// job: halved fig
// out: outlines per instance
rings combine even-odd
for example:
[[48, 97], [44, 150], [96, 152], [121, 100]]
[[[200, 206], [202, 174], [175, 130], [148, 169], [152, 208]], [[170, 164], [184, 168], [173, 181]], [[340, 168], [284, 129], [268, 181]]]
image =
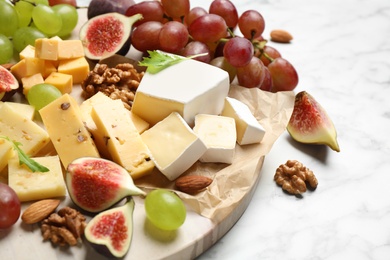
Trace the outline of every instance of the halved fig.
[[116, 54], [126, 55], [130, 48], [131, 43], [130, 38], [134, 23], [142, 18], [142, 14], [138, 14], [128, 17], [119, 13], [113, 12], [96, 16], [89, 20], [80, 28], [79, 37], [83, 44], [86, 57], [92, 60], [98, 60], [109, 57]]
[[70, 197], [75, 204], [84, 210], [90, 212], [100, 212], [105, 210], [127, 197], [138, 195], [146, 195], [146, 193], [133, 184], [134, 183], [129, 173], [121, 166], [111, 161], [105, 159], [89, 157], [83, 157], [75, 160], [68, 165], [66, 173], [66, 183]]
[[340, 150], [337, 140], [337, 133], [333, 123], [323, 107], [309, 94], [305, 90], [296, 94], [294, 108], [290, 120], [287, 126], [287, 129], [292, 138], [301, 143], [316, 144], [323, 144], [327, 145], [332, 149], [339, 152]]
[[131, 243], [133, 231], [133, 213], [135, 204], [133, 199], [129, 199], [124, 205], [104, 211], [92, 218], [87, 225], [84, 232], [86, 239], [89, 241], [96, 251], [108, 257], [122, 258], [129, 250]]
[[12, 73], [4, 67], [0, 65], [0, 101], [5, 101], [9, 100], [19, 87], [19, 83]]

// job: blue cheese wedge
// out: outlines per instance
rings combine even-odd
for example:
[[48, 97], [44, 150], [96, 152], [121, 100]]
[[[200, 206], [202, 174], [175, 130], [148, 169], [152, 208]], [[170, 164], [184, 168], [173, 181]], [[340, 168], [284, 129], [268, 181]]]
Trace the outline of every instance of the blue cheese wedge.
[[265, 130], [260, 124], [254, 116], [247, 105], [240, 101], [234, 98], [226, 97], [225, 101], [225, 105], [221, 115], [234, 118], [236, 125], [237, 140], [238, 144], [243, 145], [259, 143], [261, 142], [265, 134]]
[[227, 72], [214, 66], [190, 59], [171, 66], [155, 74], [146, 72], [141, 81], [136, 93], [132, 109], [132, 111], [152, 125], [157, 123], [165, 118], [173, 112], [178, 112], [190, 126], [193, 126], [196, 115], [201, 113], [208, 114], [220, 114], [224, 105], [224, 99], [227, 95], [230, 87], [229, 81], [229, 77]]
[[226, 163], [231, 164], [233, 161], [235, 151], [236, 141], [236, 131], [235, 122], [234, 118], [215, 115], [199, 114], [195, 118], [195, 125], [193, 129], [206, 146], [207, 150], [200, 159], [201, 162], [222, 163]]
[[201, 140], [188, 125], [178, 112], [173, 112], [163, 120], [141, 134], [142, 139], [148, 147], [151, 152], [153, 160], [156, 166], [170, 181], [174, 180], [188, 169], [206, 152], [207, 148]]

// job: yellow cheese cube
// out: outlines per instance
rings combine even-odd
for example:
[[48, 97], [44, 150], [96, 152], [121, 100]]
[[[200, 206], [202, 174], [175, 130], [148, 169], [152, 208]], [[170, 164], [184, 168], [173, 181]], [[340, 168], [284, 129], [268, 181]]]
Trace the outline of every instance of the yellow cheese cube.
[[58, 68], [58, 72], [66, 74], [69, 74], [73, 76], [73, 82], [74, 84], [78, 84], [80, 83], [87, 77], [90, 70], [89, 65], [85, 57], [82, 57], [73, 59], [65, 60], [61, 60], [59, 63]]
[[10, 106], [16, 112], [26, 118], [30, 120], [34, 119], [35, 109], [33, 106], [27, 104], [11, 102], [4, 102], [4, 103], [0, 101], [0, 106], [5, 103], [6, 104]]
[[0, 136], [8, 136], [10, 139], [21, 143], [20, 147], [26, 154], [30, 155], [34, 155], [42, 149], [50, 140], [48, 135], [46, 131], [36, 123], [15, 111], [9, 104], [5, 103], [0, 107]]
[[0, 173], [7, 165], [9, 160], [14, 156], [14, 152], [12, 144], [8, 141], [2, 138], [0, 138]]
[[45, 83], [50, 84], [51, 84], [60, 90], [62, 94], [69, 93], [71, 93], [73, 85], [73, 77], [70, 75], [57, 72], [53, 72], [45, 79]]
[[37, 84], [39, 84], [44, 83], [44, 79], [41, 73], [37, 73], [35, 74], [21, 78], [22, 85], [23, 89], [23, 94], [26, 95], [28, 94], [28, 92], [31, 88], [33, 86]]
[[47, 78], [52, 72], [56, 72], [57, 70], [58, 65], [58, 61], [55, 61], [45, 60], [44, 67], [43, 76], [42, 74], [43, 78]]
[[35, 40], [35, 57], [40, 58], [38, 59], [53, 60], [57, 60], [58, 58], [58, 45], [59, 41], [56, 39], [41, 38]]
[[31, 45], [27, 45], [19, 54], [19, 56], [20, 60], [21, 60], [27, 57], [31, 58], [35, 57], [35, 47]]
[[66, 196], [66, 189], [61, 166], [58, 156], [39, 157], [33, 158], [35, 161], [49, 169], [49, 172], [32, 172], [29, 168], [24, 165], [20, 165], [18, 157], [16, 156], [9, 161], [8, 168], [8, 178], [9, 186], [14, 189], [21, 202], [27, 201], [38, 200]]
[[52, 142], [59, 156], [64, 167], [65, 168], [74, 160], [78, 158], [87, 156], [96, 157], [100, 157], [95, 145], [91, 137], [82, 120], [80, 109], [75, 99], [68, 94], [64, 94], [64, 95], [47, 105], [39, 111], [40, 115]]
[[71, 59], [82, 57], [84, 57], [84, 48], [82, 44], [81, 40], [67, 40], [63, 41], [59, 41], [58, 44], [58, 60]]
[[150, 151], [142, 140], [137, 130], [131, 120], [128, 114], [128, 110], [123, 105], [121, 100], [115, 100], [110, 102], [93, 105], [91, 115], [96, 125], [98, 130], [102, 132], [105, 137], [107, 150], [108, 150], [113, 160], [114, 161], [124, 167], [130, 174], [133, 179], [141, 177], [151, 172], [154, 168], [154, 164], [150, 156]]
[[21, 78], [39, 73], [43, 73], [44, 69], [44, 60], [36, 58], [34, 58], [26, 57], [25, 59], [21, 60], [17, 63], [11, 67], [11, 71], [19, 81]]

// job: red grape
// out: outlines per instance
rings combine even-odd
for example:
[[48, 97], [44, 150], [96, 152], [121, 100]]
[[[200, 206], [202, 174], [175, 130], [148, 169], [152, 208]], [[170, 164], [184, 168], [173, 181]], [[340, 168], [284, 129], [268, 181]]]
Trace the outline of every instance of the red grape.
[[181, 55], [186, 57], [198, 54], [207, 53], [208, 53], [208, 55], [196, 57], [192, 59], [207, 63], [210, 63], [211, 58], [210, 51], [207, 45], [201, 42], [197, 41], [192, 41], [186, 45], [181, 54]]
[[163, 22], [164, 18], [164, 10], [160, 2], [158, 1], [143, 1], [145, 2], [140, 2], [129, 7], [126, 12], [125, 15], [127, 16], [131, 16], [139, 13], [142, 14], [143, 18], [135, 23], [134, 26], [138, 26], [143, 23], [150, 21], [154, 21]]
[[227, 62], [225, 58], [222, 56], [218, 57], [217, 57], [211, 60], [210, 63], [211, 65], [215, 66], [224, 70], [229, 73], [229, 78], [230, 82], [232, 82], [236, 76], [237, 72], [237, 69]]
[[199, 17], [204, 15], [208, 13], [207, 12], [204, 8], [200, 7], [193, 7], [185, 17], [185, 22], [188, 27], [193, 21]]
[[264, 19], [260, 13], [254, 10], [248, 10], [241, 14], [238, 21], [238, 25], [241, 32], [244, 36], [245, 38], [249, 39], [253, 39], [260, 36], [263, 32], [265, 28], [265, 23]]
[[266, 54], [262, 54], [260, 57], [261, 60], [265, 66], [268, 66], [270, 64], [271, 60], [265, 56], [266, 55], [269, 57], [272, 59], [277, 59], [275, 58], [281, 57], [281, 55], [279, 51], [273, 47], [271, 46], [266, 45], [263, 49], [263, 53], [264, 53]]
[[11, 227], [19, 218], [21, 210], [21, 204], [17, 195], [13, 189], [6, 184], [0, 182], [0, 229], [3, 229]]
[[77, 3], [76, 0], [48, 0], [50, 6], [52, 6], [60, 4], [67, 4], [71, 5], [75, 7], [77, 7]]
[[166, 14], [170, 17], [173, 18], [181, 18], [185, 16], [189, 13], [190, 7], [190, 1], [188, 0], [161, 0], [161, 2]]
[[142, 52], [145, 52], [149, 50], [156, 50], [160, 48], [159, 35], [163, 25], [161, 22], [155, 21], [149, 21], [147, 22], [142, 24], [135, 28], [131, 36], [131, 42], [133, 46], [133, 47]]
[[209, 13], [216, 14], [222, 17], [225, 21], [228, 27], [232, 29], [237, 26], [238, 20], [238, 13], [236, 8], [232, 2], [228, 0], [214, 0], [210, 5], [209, 9]]
[[227, 26], [225, 20], [221, 16], [213, 14], [206, 14], [200, 17], [199, 17], [193, 21], [189, 27], [189, 32], [193, 39], [205, 43], [211, 43], [219, 41], [221, 38], [226, 37], [227, 33]]
[[263, 63], [257, 57], [253, 56], [251, 60], [246, 66], [237, 68], [237, 76], [238, 82], [241, 86], [249, 88], [259, 88], [261, 85], [263, 81], [264, 77], [264, 69], [265, 67]]
[[264, 78], [259, 88], [264, 91], [271, 91], [272, 87], [272, 77], [270, 72], [268, 68], [269, 67], [264, 66], [263, 70], [264, 76]]
[[271, 74], [272, 78], [272, 92], [285, 91], [290, 91], [294, 89], [298, 84], [299, 78], [298, 80], [298, 75], [295, 69], [290, 62], [283, 58], [280, 57], [275, 59], [268, 65], [268, 68]]
[[251, 60], [253, 56], [254, 49], [252, 44], [248, 39], [241, 37], [235, 37], [231, 39], [225, 44], [223, 51], [223, 53], [225, 58], [232, 66], [237, 67], [242, 67], [248, 64]]
[[178, 53], [181, 49], [185, 47], [188, 42], [189, 36], [186, 26], [179, 22], [175, 21], [172, 21], [165, 23], [161, 29], [159, 36], [159, 41], [161, 50], [168, 52], [174, 53]]

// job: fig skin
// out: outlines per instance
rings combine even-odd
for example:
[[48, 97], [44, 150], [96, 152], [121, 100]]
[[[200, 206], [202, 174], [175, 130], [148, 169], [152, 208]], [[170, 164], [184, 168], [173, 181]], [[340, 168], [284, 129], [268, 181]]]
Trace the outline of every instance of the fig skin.
[[9, 70], [4, 67], [0, 65], [0, 101], [6, 101], [10, 100], [12, 96], [16, 93], [19, 87], [19, 83], [15, 77]]
[[125, 14], [128, 8], [136, 3], [135, 2], [134, 0], [109, 0], [111, 1], [103, 0], [92, 0], [89, 4], [87, 12], [87, 18], [90, 19], [99, 15], [108, 13], [115, 12], [122, 14]]
[[88, 212], [93, 213], [101, 212], [106, 210], [125, 198], [137, 195], [145, 196], [147, 194], [135, 185], [129, 173], [121, 166], [109, 160], [99, 158], [87, 157], [83, 157], [75, 160], [68, 165], [65, 178], [68, 191], [70, 197], [75, 204], [82, 209]]
[[337, 133], [334, 125], [332, 121], [325, 110], [310, 94], [305, 91], [302, 91], [296, 94], [295, 100], [294, 109], [289, 122], [287, 126], [287, 130], [293, 139], [299, 142], [309, 144], [323, 144], [328, 146], [333, 150], [337, 152], [341, 152], [337, 140]]

